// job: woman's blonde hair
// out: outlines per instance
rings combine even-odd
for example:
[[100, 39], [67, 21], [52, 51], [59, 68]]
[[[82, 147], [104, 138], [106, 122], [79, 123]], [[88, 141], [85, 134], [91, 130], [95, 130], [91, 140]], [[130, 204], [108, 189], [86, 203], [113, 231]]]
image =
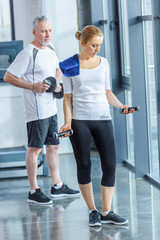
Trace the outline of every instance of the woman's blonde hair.
[[77, 31], [75, 35], [75, 36], [77, 40], [81, 40], [86, 43], [91, 39], [96, 36], [98, 36], [103, 37], [103, 33], [102, 32], [99, 28], [94, 25], [87, 25], [89, 26], [85, 26], [82, 30], [83, 31]]

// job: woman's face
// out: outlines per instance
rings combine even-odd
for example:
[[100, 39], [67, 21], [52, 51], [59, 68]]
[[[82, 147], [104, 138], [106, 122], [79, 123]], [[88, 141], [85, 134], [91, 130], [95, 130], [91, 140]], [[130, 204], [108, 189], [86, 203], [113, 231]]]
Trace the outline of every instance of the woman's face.
[[103, 36], [96, 36], [92, 38], [86, 43], [84, 43], [81, 39], [81, 46], [82, 50], [84, 50], [86, 55], [89, 57], [95, 57], [96, 55], [100, 50], [100, 48], [103, 42]]

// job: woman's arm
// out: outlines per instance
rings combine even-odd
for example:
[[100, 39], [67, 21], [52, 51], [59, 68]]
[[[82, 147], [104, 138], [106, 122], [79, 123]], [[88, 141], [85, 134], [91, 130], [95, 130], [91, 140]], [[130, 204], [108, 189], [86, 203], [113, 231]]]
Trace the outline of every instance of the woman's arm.
[[[63, 103], [64, 119], [64, 125], [61, 127], [59, 132], [63, 132], [71, 129], [72, 113], [72, 94], [65, 94], [63, 99]], [[67, 136], [69, 135], [64, 135]]]
[[113, 105], [114, 107], [119, 108], [123, 107], [123, 105], [112, 92], [111, 90], [106, 90], [106, 94], [109, 104]]
[[123, 114], [133, 113], [135, 111], [133, 110], [128, 111], [128, 109], [129, 105], [123, 105], [112, 92], [111, 90], [106, 90], [106, 94], [109, 104], [110, 104], [117, 108], [124, 108]]

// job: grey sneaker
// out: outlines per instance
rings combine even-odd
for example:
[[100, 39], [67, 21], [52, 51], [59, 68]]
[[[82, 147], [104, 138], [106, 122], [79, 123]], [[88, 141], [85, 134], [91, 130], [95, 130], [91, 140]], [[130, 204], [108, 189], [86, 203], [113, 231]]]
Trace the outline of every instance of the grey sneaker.
[[93, 210], [89, 215], [89, 226], [92, 227], [100, 227], [101, 225], [101, 217], [97, 210]]
[[52, 185], [51, 190], [50, 197], [55, 198], [70, 197], [76, 197], [80, 196], [80, 191], [71, 189], [65, 184], [63, 183], [62, 187], [58, 189], [55, 189]]
[[36, 192], [32, 194], [29, 192], [28, 196], [28, 200], [26, 200], [30, 203], [32, 203], [42, 205], [48, 205], [53, 204], [52, 200], [47, 197], [41, 190], [40, 188], [39, 188], [35, 190]]
[[101, 223], [112, 223], [118, 225], [123, 225], [128, 223], [128, 220], [124, 218], [123, 218], [116, 214], [112, 211], [110, 211], [106, 216], [102, 216], [101, 214]]

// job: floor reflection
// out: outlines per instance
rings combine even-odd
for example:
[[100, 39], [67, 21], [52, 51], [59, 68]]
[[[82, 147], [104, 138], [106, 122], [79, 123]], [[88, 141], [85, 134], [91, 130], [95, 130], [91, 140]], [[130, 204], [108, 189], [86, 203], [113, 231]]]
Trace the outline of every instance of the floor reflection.
[[108, 225], [104, 225], [100, 228], [102, 229], [90, 228], [90, 240], [98, 240], [102, 239], [109, 240], [115, 240], [113, 239], [121, 240], [119, 233], [124, 232], [124, 233], [126, 232], [127, 234], [129, 227], [130, 226], [117, 226], [110, 224], [106, 224]]
[[[127, 226], [118, 226], [110, 224], [103, 224], [102, 229], [97, 229], [89, 228], [88, 223], [88, 210], [82, 196], [78, 198], [69, 198], [53, 200], [53, 207], [46, 206], [28, 205], [27, 199], [29, 186], [28, 179], [24, 178], [25, 179], [4, 180], [0, 182], [0, 240], [158, 240], [160, 235], [160, 190], [152, 186], [143, 179], [135, 179], [135, 175], [127, 169], [121, 165], [118, 164], [116, 174], [116, 182], [112, 208], [116, 213], [128, 219], [130, 224]], [[60, 171], [63, 177], [63, 180], [70, 186], [76, 189], [78, 187], [75, 168], [75, 162], [72, 155], [65, 155], [60, 160]], [[101, 211], [101, 199], [100, 180], [101, 174], [99, 165], [101, 164], [95, 155], [92, 162], [93, 168], [93, 182], [96, 205], [99, 211]], [[45, 194], [49, 197], [50, 187], [50, 177], [40, 177], [38, 180], [41, 187]]]
[[40, 240], [44, 239], [43, 236], [45, 231], [45, 239], [63, 240], [64, 239], [63, 226], [63, 214], [67, 207], [72, 204], [72, 202], [76, 200], [78, 198], [66, 198], [64, 199], [57, 199], [55, 200], [53, 205], [49, 206], [39, 206], [35, 204], [28, 204], [30, 212], [31, 212], [32, 216], [31, 224], [30, 239], [33, 240]]

